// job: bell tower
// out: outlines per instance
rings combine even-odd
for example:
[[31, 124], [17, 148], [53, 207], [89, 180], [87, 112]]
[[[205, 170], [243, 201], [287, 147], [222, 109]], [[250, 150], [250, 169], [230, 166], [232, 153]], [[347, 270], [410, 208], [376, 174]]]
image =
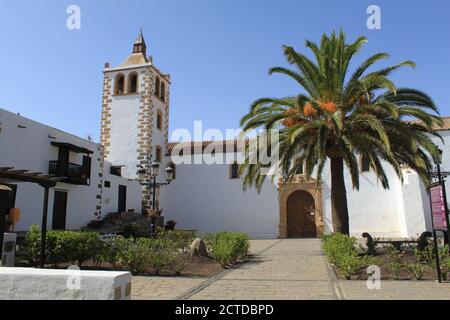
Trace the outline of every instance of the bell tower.
[[133, 45], [132, 53], [117, 67], [110, 67], [109, 63], [105, 63], [104, 74], [102, 104], [101, 131], [101, 143], [104, 148], [104, 158], [116, 168], [120, 167], [122, 176], [131, 179], [141, 179], [142, 187], [143, 209], [151, 207], [152, 195], [144, 183], [145, 177], [138, 177], [138, 170], [143, 167], [148, 167], [152, 161], [158, 161], [163, 169], [164, 156], [167, 152], [170, 86], [170, 75], [162, 73], [153, 63], [152, 57], [147, 57], [147, 47], [142, 30]]

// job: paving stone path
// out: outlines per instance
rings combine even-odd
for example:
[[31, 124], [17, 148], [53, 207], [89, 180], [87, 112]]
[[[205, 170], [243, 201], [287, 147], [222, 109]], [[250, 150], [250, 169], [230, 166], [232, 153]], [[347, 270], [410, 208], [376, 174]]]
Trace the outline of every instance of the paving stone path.
[[133, 277], [132, 292], [133, 299], [190, 299], [194, 300], [211, 299], [238, 300], [254, 300], [275, 299], [286, 300], [349, 299], [450, 299], [450, 283], [440, 284], [433, 282], [399, 281], [383, 281], [380, 290], [368, 290], [365, 281], [340, 281], [335, 278], [328, 265], [322, 251], [320, 240], [316, 239], [294, 239], [290, 240], [258, 240], [252, 241], [250, 261], [235, 269], [228, 270], [212, 279], [198, 278], [183, 278]]

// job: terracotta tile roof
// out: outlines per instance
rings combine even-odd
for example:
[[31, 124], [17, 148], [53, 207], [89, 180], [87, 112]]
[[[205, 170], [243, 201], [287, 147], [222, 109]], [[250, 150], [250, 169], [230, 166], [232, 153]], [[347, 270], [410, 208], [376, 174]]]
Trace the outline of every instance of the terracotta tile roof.
[[[450, 117], [441, 117], [441, 118], [443, 122], [442, 126], [434, 126], [434, 128], [432, 128], [436, 131], [450, 131]], [[410, 122], [414, 123], [421, 123], [421, 121], [419, 120], [415, 120]]]
[[444, 124], [440, 127], [433, 128], [437, 131], [446, 131], [450, 130], [450, 117], [442, 117], [443, 123]]

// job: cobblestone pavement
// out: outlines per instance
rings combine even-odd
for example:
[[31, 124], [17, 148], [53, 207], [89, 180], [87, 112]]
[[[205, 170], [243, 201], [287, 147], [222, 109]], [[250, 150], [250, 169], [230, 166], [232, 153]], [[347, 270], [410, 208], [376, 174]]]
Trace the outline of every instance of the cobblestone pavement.
[[450, 283], [444, 283], [440, 284], [436, 282], [428, 281], [382, 281], [380, 290], [368, 290], [365, 281], [339, 281], [339, 286], [342, 291], [342, 299], [353, 300], [450, 300]]
[[133, 277], [132, 282], [132, 299], [137, 300], [169, 300], [174, 299], [188, 291], [192, 288], [198, 286], [205, 281], [205, 278], [196, 278], [174, 277]]
[[212, 279], [200, 278], [188, 278], [176, 277], [172, 278], [144, 277], [133, 277], [132, 292], [133, 299], [191, 299], [195, 300], [210, 299], [239, 300], [258, 300], [273, 299], [277, 300], [358, 299], [450, 299], [450, 283], [440, 284], [433, 282], [401, 281], [382, 281], [380, 290], [368, 290], [365, 281], [340, 281], [335, 278], [329, 268], [322, 251], [320, 239], [294, 239], [290, 240], [256, 240], [251, 242], [251, 256], [250, 261], [235, 269], [228, 270]]
[[238, 300], [243, 299], [254, 300], [269, 299], [290, 300], [313, 299], [336, 299], [333, 289], [333, 284], [329, 276], [326, 262], [321, 249], [320, 241], [316, 239], [305, 239], [303, 240], [264, 240], [252, 242], [252, 257], [249, 262], [225, 275], [200, 291], [187, 298], [192, 299], [215, 299]]

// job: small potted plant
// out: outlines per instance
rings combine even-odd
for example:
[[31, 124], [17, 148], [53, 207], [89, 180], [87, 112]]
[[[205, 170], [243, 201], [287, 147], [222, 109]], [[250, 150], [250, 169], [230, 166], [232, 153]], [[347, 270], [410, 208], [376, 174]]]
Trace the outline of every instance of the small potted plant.
[[160, 217], [162, 213], [162, 209], [147, 209], [146, 211], [148, 216], [151, 217]]
[[177, 223], [175, 220], [171, 220], [167, 221], [165, 226], [165, 230], [172, 231], [176, 230], [175, 229], [175, 227]]

